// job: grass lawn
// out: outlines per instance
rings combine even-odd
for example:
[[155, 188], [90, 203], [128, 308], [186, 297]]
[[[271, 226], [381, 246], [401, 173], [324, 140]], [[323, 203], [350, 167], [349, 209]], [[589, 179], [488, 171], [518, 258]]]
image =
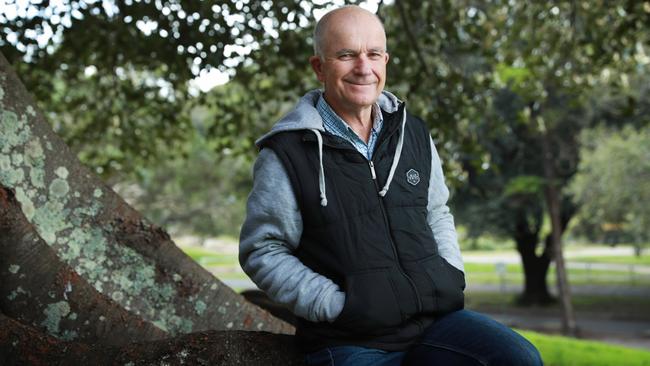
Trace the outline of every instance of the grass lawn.
[[[644, 275], [636, 275], [632, 281], [629, 273], [618, 271], [592, 270], [570, 268], [568, 272], [571, 284], [576, 285], [586, 284], [591, 285], [615, 285], [638, 286], [650, 286], [650, 276]], [[229, 274], [229, 278], [246, 278], [239, 268], [239, 264], [237, 254], [223, 254], [207, 249], [199, 247], [182, 247], [181, 249], [201, 265], [213, 269], [222, 269]], [[495, 270], [495, 265], [487, 263], [466, 263], [465, 267], [467, 275], [467, 282], [475, 284], [501, 284], [501, 279]], [[523, 280], [522, 266], [518, 264], [506, 264], [505, 284], [521, 284]], [[626, 263], [625, 260], [632, 260], [636, 258], [631, 256], [623, 257], [614, 257], [597, 257], [602, 258], [602, 262], [614, 262], [614, 260], [622, 260], [618, 263]], [[552, 266], [548, 273], [549, 285], [553, 286], [555, 279], [554, 269]], [[590, 260], [595, 257], [586, 257]], [[645, 260], [643, 256], [640, 260]]]
[[608, 344], [601, 342], [580, 340], [559, 336], [544, 335], [539, 333], [527, 331], [517, 331], [523, 335], [535, 345], [541, 353], [545, 366], [609, 366], [614, 365], [637, 366], [650, 365], [650, 352], [646, 351]]
[[[632, 282], [629, 273], [618, 271], [590, 270], [573, 268], [568, 270], [569, 277], [572, 285], [615, 285], [638, 286], [650, 286], [650, 276], [644, 275], [637, 275]], [[181, 249], [201, 265], [205, 267], [220, 272], [219, 277], [226, 278], [247, 278], [240, 269], [237, 254], [223, 254], [207, 249], [199, 247], [182, 247]], [[479, 284], [501, 284], [501, 279], [495, 270], [495, 265], [486, 263], [465, 263], [468, 283]], [[505, 284], [521, 284], [523, 280], [522, 266], [518, 264], [508, 264], [506, 267]], [[601, 257], [603, 262], [618, 260], [632, 260], [636, 257]], [[554, 268], [550, 268], [548, 275], [549, 285], [553, 286], [555, 279]], [[590, 260], [595, 257], [586, 257]]]
[[221, 254], [211, 250], [200, 247], [180, 247], [184, 252], [198, 263], [205, 267], [220, 266], [224, 266], [239, 267], [238, 257], [237, 254]]
[[[626, 296], [614, 296], [573, 294], [572, 299], [572, 303], [576, 312], [586, 314], [611, 314], [615, 314], [616, 319], [625, 320], [641, 320], [650, 321], [650, 312], [646, 311], [650, 308], [650, 298]], [[560, 316], [561, 312], [561, 304], [557, 303], [546, 306], [540, 307], [529, 308], [516, 305], [516, 297], [519, 295], [514, 293], [482, 292], [471, 291], [466, 293], [465, 301], [467, 308], [479, 311], [510, 313], [534, 312], [534, 313]]]
[[[639, 274], [634, 275], [634, 279], [632, 280], [629, 272], [621, 271], [572, 268], [568, 268], [568, 273], [569, 279], [572, 285], [615, 285], [640, 286], [650, 286], [650, 276]], [[467, 275], [467, 281], [476, 284], [498, 284], [501, 280], [495, 269], [495, 265], [487, 263], [465, 263], [465, 271]], [[505, 284], [521, 284], [523, 281], [523, 274], [521, 265], [517, 264], [506, 264]], [[555, 271], [552, 266], [547, 274], [550, 286], [555, 283]]]

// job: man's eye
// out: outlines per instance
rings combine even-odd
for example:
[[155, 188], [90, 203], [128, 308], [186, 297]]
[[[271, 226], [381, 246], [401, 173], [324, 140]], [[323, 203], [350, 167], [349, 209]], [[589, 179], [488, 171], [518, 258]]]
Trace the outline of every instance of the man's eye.
[[368, 57], [373, 60], [378, 60], [382, 58], [382, 53], [378, 52], [373, 52], [369, 54]]
[[339, 57], [339, 59], [344, 61], [347, 60], [351, 60], [353, 57], [353, 55], [351, 54], [340, 54]]

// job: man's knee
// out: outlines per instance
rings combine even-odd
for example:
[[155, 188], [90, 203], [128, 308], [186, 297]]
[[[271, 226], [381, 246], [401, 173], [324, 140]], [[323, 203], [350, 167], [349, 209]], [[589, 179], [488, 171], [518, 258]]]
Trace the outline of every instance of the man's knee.
[[426, 330], [422, 343], [454, 351], [474, 358], [480, 365], [509, 365], [538, 366], [543, 364], [540, 354], [533, 344], [517, 332], [487, 316], [473, 311], [463, 310], [448, 315], [435, 322]]
[[539, 366], [543, 365], [543, 361], [539, 352], [534, 345], [522, 337], [520, 340], [502, 350], [497, 356], [497, 359], [491, 361], [489, 365], [528, 366]]

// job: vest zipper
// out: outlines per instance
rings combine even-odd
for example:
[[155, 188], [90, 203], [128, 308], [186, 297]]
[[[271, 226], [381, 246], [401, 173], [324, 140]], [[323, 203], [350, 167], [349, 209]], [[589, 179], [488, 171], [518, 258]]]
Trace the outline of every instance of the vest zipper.
[[[413, 289], [417, 302], [417, 311], [418, 313], [422, 311], [422, 307], [421, 298], [414, 282], [406, 272], [403, 267], [400, 260], [395, 243], [391, 234], [390, 233], [390, 227], [387, 213], [385, 209], [383, 200], [379, 193], [381, 189], [378, 184], [373, 160], [368, 160], [369, 165], [373, 182], [375, 186], [380, 207], [386, 228], [389, 232], [388, 237], [394, 254], [397, 261], [398, 270], [407, 280]], [[324, 142], [324, 145], [345, 150], [352, 150], [366, 159], [366, 157], [355, 149], [348, 141], [346, 145], [334, 145]], [[399, 128], [384, 137], [381, 141], [377, 141], [377, 145], [375, 147], [375, 152], [379, 151], [379, 147], [383, 146], [384, 142], [388, 140]], [[404, 134], [404, 131], [400, 132]]]
[[[418, 313], [422, 311], [422, 307], [421, 300], [419, 293], [415, 284], [408, 274], [407, 274], [402, 265], [400, 259], [395, 243], [391, 234], [390, 233], [390, 227], [389, 223], [388, 216], [385, 209], [384, 204], [382, 197], [377, 194], [379, 201], [379, 205], [381, 210], [385, 225], [389, 233], [388, 237], [394, 254], [397, 261], [398, 269], [403, 276], [407, 279], [413, 290], [415, 294], [417, 301], [417, 311]], [[373, 161], [369, 159], [369, 165], [373, 182], [375, 186], [377, 193], [379, 193], [380, 189], [379, 185], [376, 178], [376, 174]]]
[[371, 169], [371, 174], [372, 178], [375, 183], [376, 188], [377, 187], [376, 180], [376, 175], [374, 167], [374, 165], [373, 161], [369, 161], [370, 171]]

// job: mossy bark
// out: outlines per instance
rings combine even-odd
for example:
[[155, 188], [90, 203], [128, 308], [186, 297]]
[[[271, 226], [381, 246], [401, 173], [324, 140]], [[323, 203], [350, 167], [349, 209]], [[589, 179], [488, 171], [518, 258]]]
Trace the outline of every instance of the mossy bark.
[[135, 340], [146, 341], [206, 330], [240, 330], [292, 334], [293, 327], [245, 300], [183, 253], [173, 242], [164, 230], [151, 224], [78, 161], [76, 157], [59, 137], [53, 132], [4, 57], [0, 56], [0, 311], [21, 323], [58, 339], [95, 345], [110, 346], [129, 344]]

